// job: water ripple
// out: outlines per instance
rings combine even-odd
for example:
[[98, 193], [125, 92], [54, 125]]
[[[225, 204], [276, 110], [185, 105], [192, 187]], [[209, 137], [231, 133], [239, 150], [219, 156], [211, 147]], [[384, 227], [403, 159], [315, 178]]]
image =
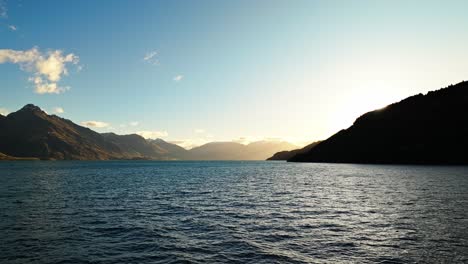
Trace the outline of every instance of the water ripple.
[[387, 166], [328, 164], [293, 164], [281, 162], [123, 162], [0, 162], [0, 263], [266, 263], [468, 263], [468, 167]]

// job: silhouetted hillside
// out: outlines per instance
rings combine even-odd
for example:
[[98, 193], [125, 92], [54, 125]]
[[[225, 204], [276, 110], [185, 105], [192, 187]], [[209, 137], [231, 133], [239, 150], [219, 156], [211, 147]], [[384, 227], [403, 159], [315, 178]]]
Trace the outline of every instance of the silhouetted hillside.
[[296, 155], [288, 161], [301, 162], [332, 162], [355, 163], [397, 163], [420, 164], [468, 164], [468, 155], [466, 155], [468, 147], [468, 116], [466, 112], [468, 105], [468, 82], [464, 82], [436, 91], [432, 91], [425, 95], [419, 94], [405, 99], [400, 102], [390, 105], [383, 109], [367, 113], [358, 118], [350, 128], [340, 131], [328, 139], [322, 142], [306, 153]]
[[322, 141], [316, 141], [318, 142], [314, 142], [300, 149], [297, 149], [289, 151], [281, 151], [276, 153], [271, 157], [266, 160], [287, 160], [293, 157], [298, 154], [307, 152], [320, 143]]
[[[71, 160], [97, 160], [120, 159], [172, 159], [173, 157], [168, 154], [169, 151], [156, 144], [147, 141], [142, 137], [138, 135], [118, 135], [111, 133], [101, 134], [54, 115], [49, 115], [36, 106], [30, 104], [25, 106], [17, 112], [12, 113], [5, 117], [0, 117], [0, 151], [5, 154], [4, 160], [8, 157], [34, 157], [42, 159]], [[174, 145], [174, 148], [179, 147]]]
[[9, 155], [17, 157], [37, 157], [43, 159], [111, 159], [124, 157], [118, 146], [107, 141], [98, 133], [86, 128], [77, 125], [70, 121], [54, 115], [48, 115], [38, 107], [31, 104], [25, 106], [17, 112], [11, 113], [0, 122], [0, 152]]

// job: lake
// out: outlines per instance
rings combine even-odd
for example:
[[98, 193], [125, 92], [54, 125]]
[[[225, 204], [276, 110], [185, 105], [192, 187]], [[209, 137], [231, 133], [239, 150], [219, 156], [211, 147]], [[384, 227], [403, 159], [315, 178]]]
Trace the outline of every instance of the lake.
[[46, 162], [0, 162], [0, 263], [343, 263], [468, 263], [468, 167], [363, 165], [337, 164], [307, 164], [279, 162], [183, 162], [115, 161], [94, 162], [74, 161]]

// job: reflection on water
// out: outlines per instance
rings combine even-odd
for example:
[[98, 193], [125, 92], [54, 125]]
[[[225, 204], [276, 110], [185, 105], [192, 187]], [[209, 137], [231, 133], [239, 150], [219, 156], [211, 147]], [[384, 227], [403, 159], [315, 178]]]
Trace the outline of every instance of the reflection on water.
[[139, 162], [0, 162], [0, 263], [7, 263], [117, 263], [191, 262], [270, 263], [328, 263], [345, 262], [368, 263], [416, 263], [427, 262], [468, 263], [468, 167], [381, 166], [371, 165], [293, 164], [281, 162]]

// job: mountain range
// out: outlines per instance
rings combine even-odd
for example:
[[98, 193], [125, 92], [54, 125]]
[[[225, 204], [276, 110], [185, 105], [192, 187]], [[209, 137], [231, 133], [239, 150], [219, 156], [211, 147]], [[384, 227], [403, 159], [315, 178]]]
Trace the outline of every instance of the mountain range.
[[277, 152], [285, 149], [290, 150], [297, 148], [298, 147], [288, 142], [278, 141], [258, 141], [245, 145], [234, 142], [213, 142], [194, 148], [189, 151], [190, 155], [187, 159], [208, 160], [264, 160]]
[[352, 126], [339, 132], [305, 152], [298, 153], [287, 160], [294, 162], [318, 162], [351, 163], [404, 164], [468, 164], [468, 116], [466, 112], [468, 105], [468, 82], [465, 81], [436, 91], [415, 95], [381, 109], [369, 112], [357, 118]]
[[53, 160], [103, 160], [126, 159], [173, 160], [264, 160], [278, 151], [285, 149], [293, 149], [298, 147], [286, 142], [274, 141], [264, 141], [254, 142], [247, 145], [233, 142], [213, 142], [188, 150], [160, 139], [146, 139], [136, 134], [124, 135], [118, 135], [114, 133], [98, 133], [90, 129], [78, 125], [69, 120], [53, 115], [48, 114], [35, 105], [29, 104], [19, 110], [6, 116], [0, 115], [0, 160], [34, 159]]

